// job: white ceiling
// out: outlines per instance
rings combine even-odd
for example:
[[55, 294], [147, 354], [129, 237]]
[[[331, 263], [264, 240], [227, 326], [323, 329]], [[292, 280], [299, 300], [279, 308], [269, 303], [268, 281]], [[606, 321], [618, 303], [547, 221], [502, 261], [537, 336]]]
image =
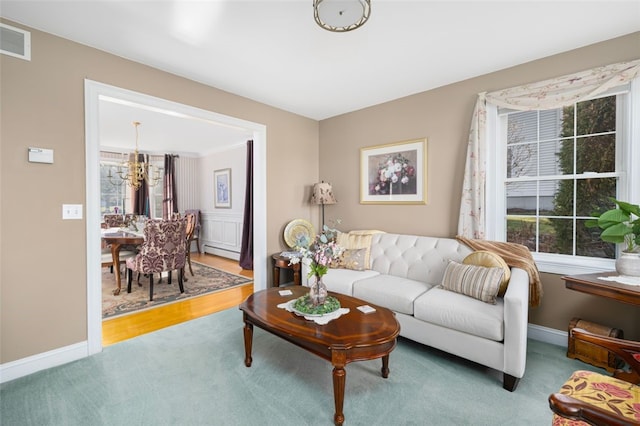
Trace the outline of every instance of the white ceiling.
[[[612, 1], [468, 1], [372, 0], [372, 16], [362, 28], [346, 33], [332, 33], [318, 27], [313, 20], [312, 0], [198, 1], [170, 0], [125, 1], [103, 0], [80, 1], [38, 0], [20, 1], [0, 0], [0, 14], [5, 18], [276, 107], [314, 119], [320, 120], [619, 36], [640, 30], [640, 0]], [[134, 134], [131, 122], [145, 120], [129, 117], [112, 104], [114, 117], [127, 123], [130, 142]], [[246, 141], [246, 134], [237, 137]]]

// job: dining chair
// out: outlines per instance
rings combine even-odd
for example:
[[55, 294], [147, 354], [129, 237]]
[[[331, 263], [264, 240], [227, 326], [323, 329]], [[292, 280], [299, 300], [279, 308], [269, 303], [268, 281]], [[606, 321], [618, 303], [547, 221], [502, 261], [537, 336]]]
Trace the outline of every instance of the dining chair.
[[605, 336], [600, 336], [583, 329], [575, 328], [570, 331], [574, 338], [609, 350], [625, 362], [629, 369], [619, 369], [614, 372], [613, 377], [591, 371], [575, 371], [558, 392], [550, 395], [548, 399], [550, 407], [554, 414], [552, 421], [552, 426], [569, 426], [594, 425], [598, 426], [625, 425], [640, 425], [640, 342], [626, 340]]
[[186, 218], [174, 220], [152, 219], [147, 220], [144, 230], [145, 241], [140, 247], [139, 253], [134, 257], [127, 259], [126, 263], [127, 269], [127, 292], [130, 294], [133, 271], [148, 275], [150, 284], [150, 301], [153, 301], [153, 274], [158, 273], [169, 272], [169, 284], [171, 284], [171, 272], [175, 270], [178, 272], [178, 280], [180, 292], [184, 294], [184, 287], [183, 282], [186, 259]]
[[[101, 249], [101, 267], [110, 267], [111, 274], [113, 271], [113, 257], [110, 246], [107, 246]], [[119, 254], [120, 265], [124, 264], [128, 258], [136, 256], [136, 251], [126, 250], [121, 250]]]
[[185, 212], [186, 226], [186, 255], [187, 261], [191, 275], [194, 276], [192, 268], [190, 255], [191, 249], [191, 239], [194, 233], [196, 224], [196, 217], [194, 213], [189, 213]]
[[199, 239], [201, 227], [200, 218], [201, 214], [199, 209], [185, 209], [185, 215], [190, 214], [195, 214], [195, 228], [193, 233], [188, 244], [188, 249], [190, 250], [192, 242], [196, 242], [197, 248], [197, 253], [202, 253], [199, 242]]
[[120, 214], [106, 214], [103, 216], [103, 220], [107, 227], [107, 228], [122, 227], [125, 225], [124, 216]]

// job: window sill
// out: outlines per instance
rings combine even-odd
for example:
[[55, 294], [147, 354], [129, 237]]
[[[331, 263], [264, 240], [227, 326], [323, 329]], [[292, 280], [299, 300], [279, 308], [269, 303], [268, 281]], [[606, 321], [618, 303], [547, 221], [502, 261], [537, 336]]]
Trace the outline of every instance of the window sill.
[[542, 272], [563, 275], [570, 275], [595, 273], [615, 270], [615, 259], [603, 259], [583, 257], [578, 257], [541, 253], [532, 253], [537, 265], [539, 271]]

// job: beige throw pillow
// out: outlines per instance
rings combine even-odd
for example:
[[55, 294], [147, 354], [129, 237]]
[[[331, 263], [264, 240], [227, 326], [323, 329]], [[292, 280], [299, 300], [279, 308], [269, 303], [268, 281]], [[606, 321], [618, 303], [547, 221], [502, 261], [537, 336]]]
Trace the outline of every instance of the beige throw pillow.
[[511, 275], [511, 270], [502, 257], [495, 253], [484, 250], [479, 250], [470, 254], [464, 259], [462, 263], [465, 264], [488, 267], [498, 267], [502, 268], [504, 272], [498, 295], [499, 297], [503, 297], [506, 291]]
[[461, 264], [454, 261], [449, 261], [443, 278], [442, 287], [447, 290], [466, 295], [491, 304], [496, 304], [496, 299], [504, 273], [503, 269], [499, 267], [486, 267]]
[[370, 269], [370, 249], [372, 236], [371, 234], [365, 235], [345, 233], [339, 233], [336, 240], [337, 244], [346, 250], [352, 250], [365, 249], [363, 262], [364, 269]]
[[359, 271], [365, 270], [365, 260], [366, 249], [362, 248], [363, 249], [348, 249], [344, 251], [340, 258], [331, 264], [331, 268], [336, 268], [349, 269]]

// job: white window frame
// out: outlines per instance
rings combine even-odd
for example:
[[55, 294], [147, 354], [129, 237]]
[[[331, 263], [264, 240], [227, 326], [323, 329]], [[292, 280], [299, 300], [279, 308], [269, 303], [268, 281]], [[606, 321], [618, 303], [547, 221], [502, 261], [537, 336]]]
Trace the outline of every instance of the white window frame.
[[161, 201], [159, 211], [156, 211], [156, 200], [159, 196], [161, 200], [164, 198], [163, 192], [164, 194], [164, 160], [161, 154], [149, 154], [149, 164], [152, 165], [160, 170], [160, 181], [154, 186], [149, 186], [148, 190], [149, 192], [149, 216], [152, 218], [162, 218], [163, 216], [162, 202]]
[[[622, 106], [617, 104], [617, 130], [618, 134], [616, 167], [619, 177], [617, 198], [636, 204], [640, 203], [640, 146], [640, 77], [629, 82], [626, 100]], [[506, 171], [507, 145], [500, 142], [500, 123], [497, 106], [487, 103], [486, 108], [487, 163], [486, 168], [486, 236], [488, 240], [506, 241], [504, 225], [506, 206], [504, 183]], [[532, 253], [540, 271], [557, 274], [573, 274], [594, 273], [615, 269], [615, 260], [611, 259], [544, 253]], [[620, 87], [611, 91], [613, 93], [621, 93]]]

